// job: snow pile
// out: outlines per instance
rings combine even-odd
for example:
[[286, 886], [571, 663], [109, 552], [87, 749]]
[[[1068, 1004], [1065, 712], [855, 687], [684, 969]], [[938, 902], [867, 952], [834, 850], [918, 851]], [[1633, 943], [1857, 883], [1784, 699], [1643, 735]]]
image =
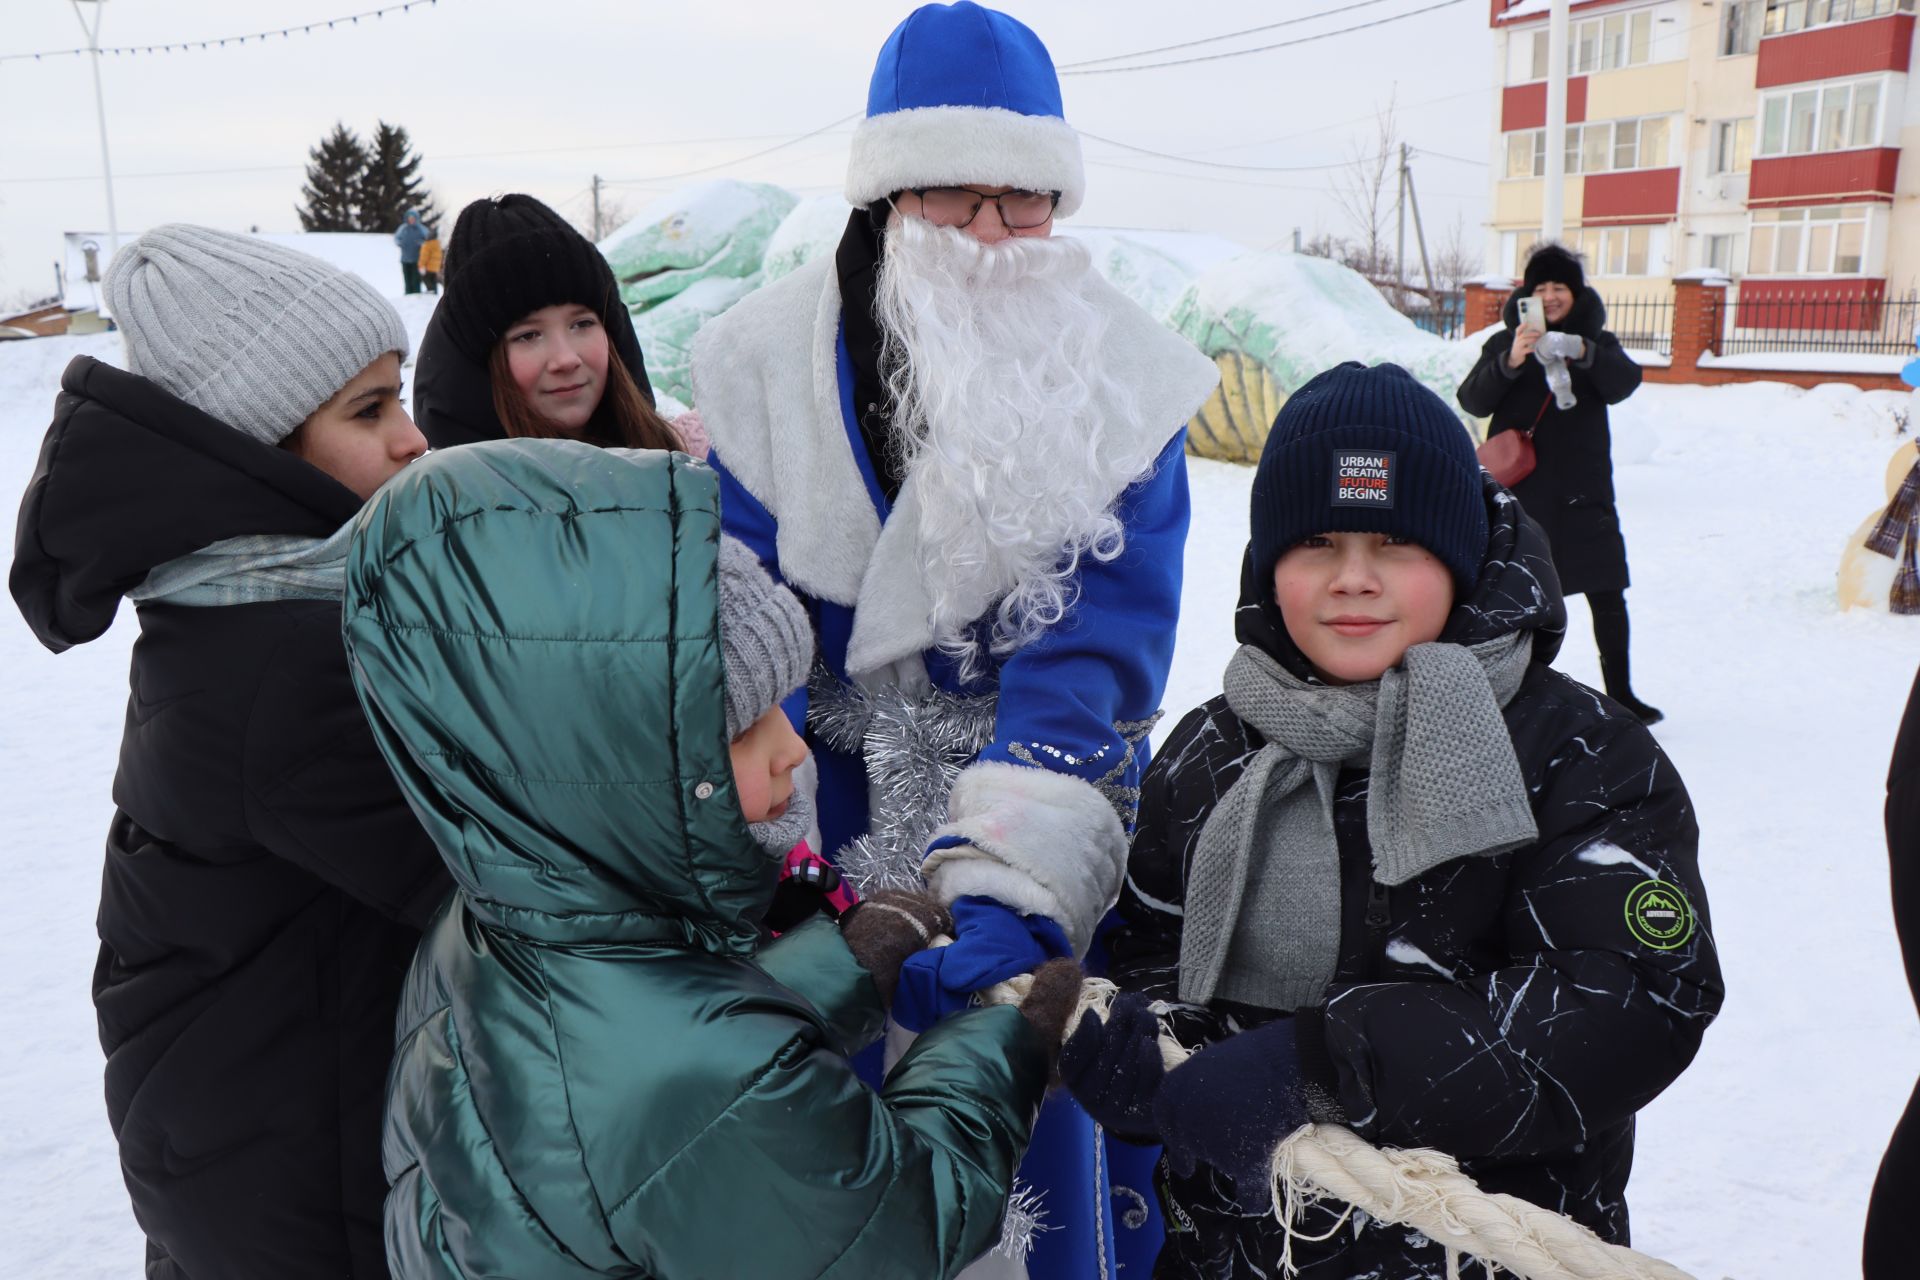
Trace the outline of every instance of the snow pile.
[[840, 194], [817, 195], [800, 201], [780, 224], [767, 244], [762, 267], [764, 279], [768, 282], [781, 278], [816, 258], [832, 252], [847, 226], [850, 207]]
[[636, 313], [681, 293], [699, 281], [720, 278], [740, 280], [757, 277], [768, 240], [797, 201], [791, 193], [771, 184], [716, 180], [683, 188], [658, 199], [599, 243], [620, 284], [622, 297]]
[[1332, 260], [1288, 253], [1256, 253], [1236, 257], [1209, 270], [1184, 293], [1166, 322], [1211, 357], [1237, 353], [1263, 366], [1285, 396], [1317, 374], [1345, 360], [1399, 363], [1452, 404], [1457, 386], [1471, 368], [1478, 350], [1426, 333], [1394, 309], [1362, 275]]

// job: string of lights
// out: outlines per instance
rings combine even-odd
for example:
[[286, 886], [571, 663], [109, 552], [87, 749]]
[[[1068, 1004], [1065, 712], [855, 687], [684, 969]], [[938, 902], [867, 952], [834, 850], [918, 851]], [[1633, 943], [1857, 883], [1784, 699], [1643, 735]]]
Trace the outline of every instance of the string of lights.
[[[156, 44], [100, 47], [98, 54], [136, 56], [180, 52], [194, 52], [243, 45], [253, 41], [264, 42], [273, 37], [287, 38], [358, 24], [363, 19], [379, 19], [390, 13], [403, 13], [417, 7], [434, 5], [438, 0], [405, 0], [380, 8], [307, 23], [296, 23], [285, 27], [230, 36]], [[34, 60], [83, 55], [92, 52], [87, 46], [27, 53], [0, 54], [0, 62]]]

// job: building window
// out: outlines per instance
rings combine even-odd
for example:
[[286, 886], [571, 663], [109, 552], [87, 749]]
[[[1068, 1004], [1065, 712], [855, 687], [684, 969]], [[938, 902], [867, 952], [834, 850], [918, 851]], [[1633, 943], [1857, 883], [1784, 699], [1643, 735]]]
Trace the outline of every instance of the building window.
[[1507, 134], [1507, 164], [1505, 176], [1509, 178], [1530, 178], [1544, 175], [1545, 140], [1545, 129], [1536, 129], [1511, 132]]
[[1718, 52], [1721, 57], [1752, 54], [1756, 51], [1762, 28], [1764, 12], [1762, 0], [1727, 0], [1722, 10]]
[[1543, 29], [1532, 32], [1532, 44], [1530, 62], [1531, 80], [1545, 80], [1549, 73], [1548, 65], [1549, 61], [1550, 41], [1548, 32]]
[[1584, 74], [1642, 64], [1650, 60], [1652, 12], [1649, 8], [1627, 13], [1615, 13], [1571, 24], [1568, 62], [1569, 74]]
[[1508, 242], [1509, 254], [1512, 264], [1511, 276], [1517, 281], [1524, 277], [1526, 264], [1531, 251], [1542, 240], [1540, 227], [1503, 233]]
[[1755, 275], [1855, 275], [1863, 273], [1871, 205], [1853, 205], [1753, 210], [1751, 215], [1748, 273]]
[[1764, 157], [1838, 151], [1877, 146], [1882, 135], [1880, 120], [1884, 81], [1877, 79], [1802, 87], [1762, 96], [1760, 110], [1761, 131], [1759, 154]]
[[1714, 122], [1711, 134], [1710, 172], [1715, 175], [1744, 173], [1750, 171], [1753, 140], [1754, 121], [1750, 118]]
[[1770, 36], [1786, 34], [1804, 29], [1883, 16], [1896, 12], [1914, 12], [1915, 0], [1766, 0], [1764, 34]]
[[1712, 234], [1706, 236], [1702, 266], [1732, 276], [1739, 260], [1738, 247], [1739, 236], [1734, 233]]
[[1646, 225], [1585, 228], [1567, 232], [1566, 243], [1585, 258], [1589, 272], [1593, 275], [1607, 277], [1648, 275], [1652, 228]]
[[1567, 127], [1565, 170], [1569, 175], [1669, 167], [1671, 117], [1658, 116], [1634, 120], [1591, 122]]

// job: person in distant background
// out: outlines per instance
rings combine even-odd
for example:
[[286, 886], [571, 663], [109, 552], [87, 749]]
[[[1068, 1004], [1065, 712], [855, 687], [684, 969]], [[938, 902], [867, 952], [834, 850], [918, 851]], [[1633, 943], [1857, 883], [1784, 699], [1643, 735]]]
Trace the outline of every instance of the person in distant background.
[[418, 263], [421, 246], [432, 237], [432, 232], [423, 222], [417, 209], [408, 209], [402, 224], [394, 233], [394, 241], [399, 246], [405, 293], [409, 295], [418, 294], [421, 287], [420, 270]]
[[[1623, 401], [1641, 385], [1641, 369], [1607, 329], [1603, 299], [1586, 282], [1578, 256], [1550, 242], [1532, 252], [1520, 284], [1503, 308], [1504, 327], [1488, 338], [1477, 363], [1457, 391], [1458, 404], [1471, 415], [1489, 418], [1488, 437], [1510, 430], [1535, 430], [1536, 470], [1512, 486], [1512, 493], [1547, 534], [1564, 594], [1587, 596], [1606, 694], [1649, 726], [1662, 720], [1662, 712], [1638, 698], [1632, 690], [1629, 665], [1628, 562], [1615, 499], [1608, 407]], [[1545, 332], [1519, 327], [1518, 302], [1522, 296], [1538, 297], [1543, 305]]]
[[429, 227], [429, 238], [420, 245], [417, 265], [425, 292], [436, 295], [439, 291], [439, 280], [443, 262], [442, 246], [437, 232]]

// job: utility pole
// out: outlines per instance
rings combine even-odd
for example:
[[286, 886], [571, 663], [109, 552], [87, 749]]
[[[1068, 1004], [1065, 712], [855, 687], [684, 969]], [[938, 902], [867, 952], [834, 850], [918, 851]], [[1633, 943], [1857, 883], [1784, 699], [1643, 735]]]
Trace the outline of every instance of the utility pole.
[[1417, 193], [1409, 166], [1404, 172], [1405, 189], [1412, 209], [1415, 231], [1430, 301], [1437, 302], [1437, 290], [1425, 239], [1422, 221], [1417, 199]]
[[602, 226], [601, 203], [600, 195], [602, 184], [602, 178], [595, 173], [592, 177], [592, 205], [593, 209], [592, 220], [593, 233], [592, 238], [596, 244], [604, 237], [604, 230]]
[[1398, 190], [1396, 202], [1398, 225], [1395, 267], [1395, 306], [1404, 314], [1406, 310], [1404, 269], [1405, 255], [1407, 192], [1407, 143], [1400, 144], [1400, 158], [1398, 178]]
[[[120, 240], [116, 213], [98, 56], [99, 52], [98, 37], [106, 0], [72, 0], [75, 16], [88, 38], [96, 100], [110, 238], [108, 258], [117, 252]], [[80, 3], [91, 3], [95, 5], [93, 26], [89, 29], [80, 9]]]
[[1302, 231], [1300, 227], [1296, 226], [1292, 231], [1292, 250], [1295, 255], [1300, 254], [1302, 247]]
[[1562, 237], [1564, 229], [1564, 205], [1569, 14], [1569, 0], [1551, 0], [1548, 31], [1549, 49], [1544, 140], [1546, 169], [1541, 232], [1543, 240], [1554, 241]]

